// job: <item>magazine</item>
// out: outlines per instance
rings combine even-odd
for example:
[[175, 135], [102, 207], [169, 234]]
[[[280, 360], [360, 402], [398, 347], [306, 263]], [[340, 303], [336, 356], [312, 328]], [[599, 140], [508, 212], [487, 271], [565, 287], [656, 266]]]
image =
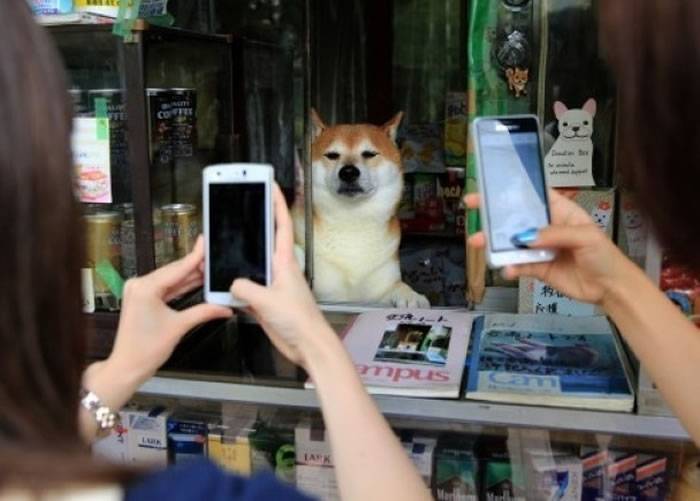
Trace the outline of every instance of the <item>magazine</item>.
[[[462, 377], [473, 316], [467, 313], [445, 310], [379, 310], [360, 314], [346, 331], [344, 342], [369, 392], [377, 394], [443, 398], [459, 398]], [[306, 388], [313, 388], [313, 382], [307, 381]]]
[[634, 394], [631, 387], [629, 366], [621, 345], [606, 317], [578, 318], [542, 315], [519, 315], [499, 314], [482, 317], [475, 322], [473, 348], [468, 365], [469, 377], [466, 394], [468, 399], [525, 404], [630, 412], [634, 405]]

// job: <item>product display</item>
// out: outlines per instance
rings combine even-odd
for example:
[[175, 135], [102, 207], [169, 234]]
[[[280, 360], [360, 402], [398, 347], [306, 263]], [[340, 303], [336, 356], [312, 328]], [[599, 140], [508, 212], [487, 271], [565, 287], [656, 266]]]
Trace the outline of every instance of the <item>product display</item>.
[[[472, 315], [444, 310], [381, 310], [361, 314], [348, 329], [344, 337], [344, 343], [370, 393], [379, 394], [445, 398], [458, 398], [469, 338]], [[313, 382], [309, 381], [306, 388], [313, 388]]]
[[[351, 300], [323, 300], [323, 313], [343, 338], [357, 371], [436, 499], [443, 501], [590, 501], [700, 500], [700, 467], [686, 431], [665, 403], [644, 367], [632, 369], [618, 334], [600, 308], [575, 301], [539, 280], [507, 281], [485, 265], [485, 255], [464, 242], [481, 228], [478, 214], [465, 208], [463, 194], [477, 192], [470, 124], [477, 116], [535, 114], [539, 119], [549, 185], [581, 206], [630, 259], [644, 268], [679, 310], [700, 325], [700, 279], [657, 249], [643, 215], [650, 201], [635, 198], [622, 171], [615, 172], [617, 90], [601, 57], [594, 0], [562, 2], [518, 0], [425, 1], [376, 3], [181, 0], [27, 0], [57, 47], [67, 72], [68, 93], [77, 131], [89, 136], [74, 149], [75, 158], [99, 143], [100, 153], [74, 165], [86, 246], [81, 275], [91, 360], [108, 356], [118, 324], [125, 280], [145, 274], [190, 253], [202, 228], [202, 171], [207, 165], [236, 162], [270, 163], [288, 202], [309, 211], [295, 211], [296, 239], [306, 245], [297, 256], [315, 288], [330, 276], [340, 254], [354, 289]], [[340, 499], [330, 440], [319, 414], [312, 381], [272, 347], [249, 316], [206, 324], [186, 336], [158, 375], [143, 385], [134, 403], [120, 412], [121, 422], [93, 446], [94, 455], [120, 465], [152, 468], [209, 458], [227, 471], [246, 476], [266, 471], [322, 500]], [[332, 124], [358, 123], [363, 135], [387, 134], [370, 147], [339, 131], [323, 152], [310, 149], [315, 133], [311, 105]], [[175, 310], [201, 302], [200, 288], [169, 303]], [[390, 309], [392, 304], [412, 304], [425, 296], [434, 309]], [[384, 275], [371, 262], [392, 263], [390, 283], [375, 285]], [[327, 168], [324, 188], [310, 169], [318, 162]], [[382, 304], [391, 284], [400, 284], [394, 298]], [[373, 217], [382, 220], [380, 237], [370, 228]], [[347, 207], [367, 209], [347, 218]], [[342, 180], [348, 197], [337, 197]], [[298, 152], [298, 169], [290, 160]]]
[[631, 412], [634, 406], [634, 393], [631, 386], [630, 370], [621, 345], [606, 317], [566, 318], [558, 316], [493, 314], [474, 321], [474, 342], [470, 357], [466, 398], [478, 400]]

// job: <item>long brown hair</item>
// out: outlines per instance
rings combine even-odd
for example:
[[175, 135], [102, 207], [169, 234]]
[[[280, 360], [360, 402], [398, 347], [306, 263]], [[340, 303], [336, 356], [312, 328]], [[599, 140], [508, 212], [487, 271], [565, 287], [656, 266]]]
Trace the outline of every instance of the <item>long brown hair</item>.
[[679, 262], [700, 273], [700, 3], [696, 0], [603, 0], [599, 2], [602, 44], [619, 86], [619, 136], [618, 161], [624, 180], [638, 196], [642, 206], [649, 216], [655, 231], [667, 251]]
[[[83, 257], [82, 232], [78, 206], [73, 193], [70, 144], [71, 112], [61, 60], [46, 32], [35, 24], [25, 0], [0, 0], [3, 24], [0, 34], [0, 115], [3, 124], [0, 130], [0, 264], [0, 373], [0, 490], [10, 484], [26, 487], [46, 486], [61, 481], [75, 480], [89, 460], [85, 446], [80, 442], [78, 419], [80, 381], [86, 354], [85, 328], [81, 311], [80, 269]], [[103, 475], [107, 468], [95, 466], [87, 478], [118, 478]]]

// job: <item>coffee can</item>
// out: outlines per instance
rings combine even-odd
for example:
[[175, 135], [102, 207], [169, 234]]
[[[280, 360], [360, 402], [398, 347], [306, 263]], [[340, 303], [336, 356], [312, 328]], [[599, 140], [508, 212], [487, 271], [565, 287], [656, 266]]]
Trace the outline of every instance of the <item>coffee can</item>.
[[191, 88], [175, 88], [170, 89], [172, 99], [171, 103], [172, 123], [173, 153], [175, 158], [185, 158], [192, 157], [197, 146], [197, 128], [196, 117], [197, 97], [196, 90]]
[[83, 214], [85, 225], [87, 250], [85, 267], [92, 269], [93, 279], [93, 285], [96, 306], [100, 309], [107, 309], [111, 310], [118, 309], [118, 301], [109, 288], [96, 271], [97, 266], [104, 262], [108, 263], [121, 275], [121, 231], [122, 215], [116, 211], [95, 209]]
[[173, 153], [172, 130], [172, 116], [171, 111], [173, 98], [170, 90], [159, 88], [149, 88], [146, 90], [147, 96], [147, 101], [149, 122], [149, 151], [151, 162], [158, 165], [167, 165], [172, 161]]
[[161, 207], [162, 215], [164, 258], [167, 263], [181, 258], [191, 252], [196, 242], [199, 232], [199, 224], [197, 207], [192, 204], [171, 204]]

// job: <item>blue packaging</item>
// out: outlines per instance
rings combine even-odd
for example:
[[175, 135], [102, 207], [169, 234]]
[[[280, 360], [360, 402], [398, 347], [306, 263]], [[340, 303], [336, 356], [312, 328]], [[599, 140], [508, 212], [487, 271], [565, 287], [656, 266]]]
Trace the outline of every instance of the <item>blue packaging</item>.
[[45, 15], [68, 14], [73, 12], [73, 0], [29, 0], [30, 5], [34, 14], [37, 15]]
[[168, 449], [171, 463], [179, 464], [198, 459], [206, 455], [207, 427], [207, 423], [202, 419], [195, 417], [174, 415], [169, 418], [167, 425]]

